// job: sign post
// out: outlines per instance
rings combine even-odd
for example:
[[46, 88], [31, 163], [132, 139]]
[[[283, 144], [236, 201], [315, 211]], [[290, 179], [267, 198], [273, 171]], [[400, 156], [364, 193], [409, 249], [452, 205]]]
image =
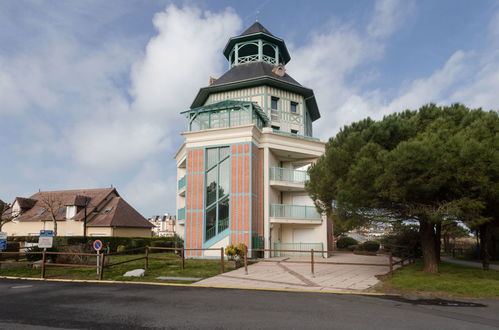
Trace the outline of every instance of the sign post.
[[96, 249], [97, 255], [97, 259], [96, 263], [97, 267], [96, 266], [97, 272], [97, 274], [100, 275], [100, 250], [102, 249], [103, 245], [102, 241], [100, 240], [95, 240], [93, 243], [93, 247], [95, 251]]
[[9, 235], [5, 232], [0, 232], [0, 251], [2, 250], [6, 250], [7, 246], [7, 235]]

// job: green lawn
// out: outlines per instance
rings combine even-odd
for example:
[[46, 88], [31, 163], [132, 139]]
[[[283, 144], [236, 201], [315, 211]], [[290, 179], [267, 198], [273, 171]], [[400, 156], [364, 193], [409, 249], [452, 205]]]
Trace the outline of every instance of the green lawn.
[[476, 298], [491, 297], [499, 297], [499, 271], [492, 270], [486, 271], [478, 268], [444, 262], [440, 263], [439, 274], [430, 274], [422, 272], [422, 261], [417, 261], [416, 263], [405, 267], [396, 271], [392, 277], [387, 277], [378, 290], [382, 292], [436, 296], [461, 297], [472, 297]]
[[[150, 259], [148, 269], [145, 277], [123, 277], [122, 275], [127, 271], [140, 268], [144, 269], [144, 260], [139, 260], [106, 268], [104, 272], [104, 280], [129, 281], [156, 282], [185, 283], [193, 283], [193, 281], [167, 280], [158, 280], [155, 278], [159, 276], [182, 277], [190, 277], [205, 278], [214, 276], [220, 273], [220, 262], [207, 260], [195, 259], [186, 259], [185, 264], [185, 269], [181, 269], [181, 259], [173, 260], [154, 260]], [[95, 268], [52, 267], [46, 267], [46, 278], [93, 280], [99, 279]], [[25, 266], [19, 266], [0, 269], [0, 276], [32, 277], [39, 278], [41, 273], [40, 269], [33, 269], [31, 265]], [[113, 263], [131, 259], [143, 256], [143, 254], [137, 254], [133, 255], [123, 255], [107, 257], [108, 263]], [[165, 253], [155, 253], [150, 256], [170, 257], [174, 258], [175, 254]], [[232, 268], [225, 266], [225, 271], [234, 270]]]

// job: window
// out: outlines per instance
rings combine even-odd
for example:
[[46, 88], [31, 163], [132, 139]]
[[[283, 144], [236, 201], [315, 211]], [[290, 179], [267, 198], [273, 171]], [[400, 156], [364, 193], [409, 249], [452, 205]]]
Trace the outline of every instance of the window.
[[291, 133], [294, 134], [298, 134], [298, 130], [291, 129]]
[[274, 130], [280, 130], [280, 127], [278, 126], [272, 126], [270, 127]]
[[275, 97], [272, 97], [271, 100], [271, 109], [274, 110], [278, 110], [278, 108], [279, 98]]
[[205, 240], [208, 240], [228, 228], [229, 216], [229, 202], [230, 180], [230, 147], [221, 147], [219, 148], [210, 148], [206, 150], [206, 183], [205, 192], [206, 190], [205, 205], [206, 209]]
[[291, 102], [290, 105], [290, 112], [293, 113], [298, 113], [298, 103], [294, 102]]

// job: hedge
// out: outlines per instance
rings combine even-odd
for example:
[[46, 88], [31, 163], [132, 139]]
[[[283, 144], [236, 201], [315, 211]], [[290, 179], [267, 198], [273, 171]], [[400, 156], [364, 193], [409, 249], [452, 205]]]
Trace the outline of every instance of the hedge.
[[336, 244], [338, 249], [345, 249], [349, 247], [350, 246], [357, 245], [358, 243], [358, 241], [352, 238], [347, 236], [344, 236], [339, 238]]
[[[160, 244], [160, 246], [169, 247], [183, 247], [183, 241], [179, 236], [167, 237], [125, 237], [103, 236], [97, 236], [87, 237], [86, 243], [83, 236], [56, 236], [54, 239], [54, 246], [61, 247], [70, 245], [87, 244], [90, 249], [92, 244], [96, 240], [101, 240], [103, 244], [103, 250], [105, 250], [109, 244], [110, 252], [116, 252], [119, 245], [125, 246], [127, 250], [129, 249], [150, 246], [159, 246], [155, 244]], [[17, 236], [15, 237], [10, 237], [8, 241], [38, 243], [38, 236]], [[156, 242], [162, 242], [160, 243], [154, 243]]]

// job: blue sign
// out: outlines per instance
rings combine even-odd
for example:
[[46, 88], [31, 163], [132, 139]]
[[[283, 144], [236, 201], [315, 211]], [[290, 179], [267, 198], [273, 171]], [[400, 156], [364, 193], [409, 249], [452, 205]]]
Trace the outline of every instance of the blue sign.
[[0, 251], [2, 250], [6, 250], [7, 248], [7, 233], [5, 232], [0, 232]]
[[93, 244], [93, 248], [97, 251], [100, 251], [103, 245], [102, 241], [98, 240], [95, 240]]
[[54, 235], [54, 231], [52, 230], [40, 230], [40, 235], [38, 236], [43, 237], [53, 237]]

